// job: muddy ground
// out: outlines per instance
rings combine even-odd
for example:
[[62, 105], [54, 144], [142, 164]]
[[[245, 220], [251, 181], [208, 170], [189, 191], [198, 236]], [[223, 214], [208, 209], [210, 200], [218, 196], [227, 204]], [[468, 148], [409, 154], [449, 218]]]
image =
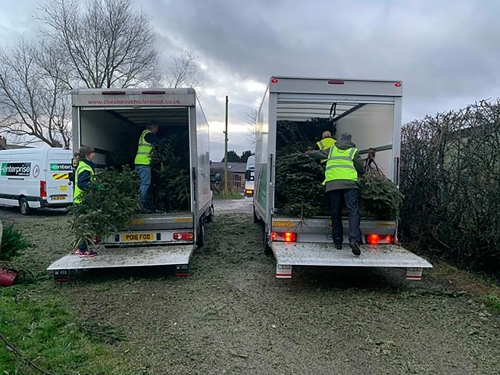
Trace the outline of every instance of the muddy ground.
[[[274, 278], [275, 265], [273, 257], [263, 254], [262, 227], [253, 223], [249, 200], [216, 202], [216, 221], [206, 226], [205, 246], [194, 253], [191, 265], [191, 276], [184, 278], [175, 278], [167, 267], [88, 273], [66, 284], [47, 283], [53, 292], [71, 300], [81, 315], [98, 324], [111, 324], [124, 333], [130, 345], [124, 346], [122, 357], [134, 374], [448, 374], [498, 374], [500, 367], [500, 318], [489, 313], [473, 293], [474, 288], [465, 289], [451, 281], [437, 269], [425, 272], [423, 282], [406, 282], [403, 270], [316, 268], [295, 268], [293, 280], [278, 280]], [[20, 228], [34, 245], [24, 256], [33, 269], [42, 272], [53, 261], [69, 251], [67, 244], [71, 239], [65, 232], [69, 216], [52, 212], [23, 217], [12, 210], [0, 209], [0, 217]]]

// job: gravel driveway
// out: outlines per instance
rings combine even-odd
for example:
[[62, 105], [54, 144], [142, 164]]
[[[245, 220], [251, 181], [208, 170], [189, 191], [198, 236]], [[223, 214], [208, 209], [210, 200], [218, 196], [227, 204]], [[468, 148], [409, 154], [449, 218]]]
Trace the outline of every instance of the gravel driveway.
[[[162, 267], [89, 273], [74, 281], [63, 285], [47, 281], [47, 288], [52, 288], [54, 293], [70, 300], [81, 314], [97, 324], [110, 324], [123, 331], [134, 350], [124, 349], [121, 355], [133, 374], [464, 374], [498, 374], [500, 367], [500, 321], [498, 316], [492, 316], [474, 295], [464, 291], [438, 275], [436, 269], [425, 273], [423, 282], [414, 284], [404, 281], [404, 271], [394, 270], [296, 267], [293, 280], [278, 280], [274, 278], [274, 257], [263, 255], [262, 226], [253, 223], [250, 199], [215, 201], [216, 221], [207, 225], [205, 246], [196, 251], [192, 259], [190, 277], [174, 278], [170, 270]], [[66, 232], [68, 217], [60, 213], [38, 213], [26, 218], [11, 210], [0, 209], [0, 215], [23, 231], [34, 245], [25, 256], [27, 262], [41, 273], [51, 262], [67, 252], [70, 239]]]

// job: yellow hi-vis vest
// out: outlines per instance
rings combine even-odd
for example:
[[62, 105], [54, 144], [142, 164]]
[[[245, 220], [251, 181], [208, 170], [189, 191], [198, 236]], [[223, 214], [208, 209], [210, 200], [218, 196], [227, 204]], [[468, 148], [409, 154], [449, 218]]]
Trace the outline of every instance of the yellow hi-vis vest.
[[91, 179], [94, 174], [94, 172], [92, 168], [86, 163], [82, 161], [80, 161], [76, 170], [74, 182], [74, 189], [73, 204], [77, 204], [81, 203], [81, 199], [80, 196], [82, 192], [82, 191], [78, 186], [78, 178], [81, 173], [85, 171], [89, 171], [91, 176]]
[[[316, 144], [320, 151], [323, 151], [327, 149], [332, 147], [336, 142], [336, 140], [330, 137], [326, 137], [328, 138], [324, 138], [317, 142]], [[327, 160], [328, 159], [323, 159], [322, 158], [321, 163], [325, 163]]]
[[329, 181], [336, 180], [344, 180], [357, 181], [358, 175], [354, 165], [354, 156], [358, 150], [355, 148], [350, 148], [345, 150], [341, 150], [334, 146], [329, 149], [330, 150], [325, 170], [325, 178], [323, 185]]
[[145, 136], [151, 132], [151, 131], [147, 129], [142, 132], [142, 133], [139, 139], [138, 145], [138, 149], [137, 154], [135, 158], [135, 162], [133, 162], [137, 165], [150, 165], [151, 161], [151, 156], [150, 156], [153, 146], [145, 140]]

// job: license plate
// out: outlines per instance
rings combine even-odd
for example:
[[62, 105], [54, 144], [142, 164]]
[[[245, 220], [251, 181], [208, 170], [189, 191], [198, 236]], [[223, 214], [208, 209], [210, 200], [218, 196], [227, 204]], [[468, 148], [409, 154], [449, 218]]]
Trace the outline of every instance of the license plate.
[[143, 242], [154, 241], [155, 237], [154, 238], [154, 233], [131, 233], [129, 234], [121, 234], [121, 241], [124, 242]]
[[68, 186], [64, 185], [63, 185], [59, 187], [59, 190], [62, 192], [66, 192], [68, 190]]
[[66, 200], [66, 196], [54, 196], [53, 195], [52, 200]]

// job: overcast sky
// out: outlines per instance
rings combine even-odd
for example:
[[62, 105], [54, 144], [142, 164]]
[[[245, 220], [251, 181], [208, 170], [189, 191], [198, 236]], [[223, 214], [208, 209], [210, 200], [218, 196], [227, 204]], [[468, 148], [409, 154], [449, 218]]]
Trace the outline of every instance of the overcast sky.
[[[404, 83], [403, 122], [422, 118], [426, 115], [460, 108], [480, 100], [500, 97], [500, 0], [307, 0], [136, 0], [136, 5], [151, 15], [165, 61], [174, 53], [186, 49], [194, 51], [203, 70], [200, 79], [201, 101], [211, 127], [211, 160], [218, 161], [222, 160], [224, 149], [224, 119], [225, 95], [229, 95], [229, 150], [234, 150], [239, 154], [254, 147], [245, 139], [249, 136], [248, 113], [259, 105], [270, 75], [368, 79], [401, 79]], [[23, 34], [32, 35], [37, 26], [34, 18], [38, 1], [32, 0], [13, 1], [0, 0], [0, 40], [10, 42]]]

